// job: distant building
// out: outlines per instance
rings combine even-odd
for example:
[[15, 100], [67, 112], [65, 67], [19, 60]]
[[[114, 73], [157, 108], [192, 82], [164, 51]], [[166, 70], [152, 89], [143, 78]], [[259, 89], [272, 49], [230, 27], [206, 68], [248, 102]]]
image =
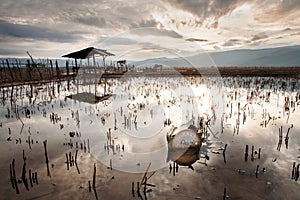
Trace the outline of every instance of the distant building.
[[156, 64], [155, 63], [154, 68], [156, 71], [161, 71], [163, 66], [160, 64]]

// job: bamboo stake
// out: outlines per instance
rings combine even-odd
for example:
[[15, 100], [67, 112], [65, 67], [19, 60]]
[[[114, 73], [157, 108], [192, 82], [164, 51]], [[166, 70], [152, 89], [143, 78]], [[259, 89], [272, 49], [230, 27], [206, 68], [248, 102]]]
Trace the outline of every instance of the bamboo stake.
[[17, 195], [18, 194], [20, 194], [17, 181], [16, 179], [15, 170], [15, 160], [14, 158], [12, 162], [12, 166], [13, 180]]
[[135, 197], [134, 186], [134, 182], [132, 182], [132, 196]]
[[89, 180], [88, 183], [89, 192], [91, 192], [91, 182]]
[[92, 187], [94, 188], [97, 186], [95, 185], [96, 179], [96, 165], [94, 162], [94, 166], [93, 179], [93, 183]]
[[14, 183], [13, 176], [12, 164], [10, 164], [10, 178], [11, 184], [13, 189], [15, 189]]
[[247, 162], [248, 158], [248, 151], [249, 147], [250, 146], [246, 145], [245, 152], [245, 162]]
[[29, 171], [29, 179], [31, 187], [33, 187], [32, 177], [31, 170], [30, 168]]
[[75, 159], [75, 164], [78, 174], [80, 174], [80, 171], [77, 164], [77, 158], [78, 150], [76, 148]]
[[47, 140], [43, 141], [44, 146], [45, 156], [46, 161], [44, 162], [46, 162], [47, 170], [47, 176], [51, 177], [49, 166], [49, 163], [47, 149]]
[[68, 154], [66, 152], [66, 158], [67, 170], [69, 170], [69, 163]]

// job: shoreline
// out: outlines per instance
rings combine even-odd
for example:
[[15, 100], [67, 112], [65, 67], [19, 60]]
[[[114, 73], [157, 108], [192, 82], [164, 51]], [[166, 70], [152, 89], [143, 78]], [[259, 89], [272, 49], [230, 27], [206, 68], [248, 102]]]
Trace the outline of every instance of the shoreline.
[[[207, 67], [191, 68], [177, 67], [165, 69], [150, 69], [122, 71], [108, 71], [104, 73], [101, 69], [97, 69], [96, 73], [98, 78], [111, 78], [134, 77], [178, 77], [182, 76], [187, 77], [226, 77], [279, 77], [300, 78], [300, 66], [298, 67]], [[53, 81], [57, 82], [69, 80], [73, 80], [80, 75], [73, 70], [72, 72], [63, 68], [53, 70], [45, 68], [41, 68], [40, 70], [33, 70], [29, 72], [27, 68], [19, 69], [1, 68], [1, 77], [0, 88], [27, 84], [35, 84], [53, 82]], [[95, 78], [95, 69], [92, 67], [83, 67], [78, 70], [83, 71], [84, 79]]]

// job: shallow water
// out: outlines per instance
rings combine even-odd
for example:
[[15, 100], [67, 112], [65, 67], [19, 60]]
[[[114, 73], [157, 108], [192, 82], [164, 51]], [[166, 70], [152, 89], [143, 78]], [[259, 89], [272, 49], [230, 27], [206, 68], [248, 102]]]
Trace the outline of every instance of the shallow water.
[[[299, 131], [299, 80], [287, 78], [152, 78], [124, 78], [118, 79], [109, 79], [106, 89], [114, 95], [107, 100], [94, 105], [65, 97], [69, 94], [86, 92], [99, 95], [104, 91], [104, 85], [76, 85], [77, 80], [66, 82], [29, 86], [2, 88], [1, 95], [0, 159], [1, 185], [0, 195], [8, 199], [51, 199], [55, 198], [96, 199], [95, 192], [88, 189], [88, 182], [93, 180], [94, 162], [97, 168], [95, 190], [99, 199], [223, 199], [225, 187], [227, 199], [296, 199], [300, 196], [296, 192], [300, 182], [292, 179], [293, 162], [297, 166], [300, 161], [298, 157], [300, 140]], [[203, 142], [199, 153], [200, 159], [191, 166], [178, 166], [177, 171], [173, 161], [168, 159], [168, 147], [166, 136], [175, 126], [180, 131], [192, 124], [199, 128], [202, 120], [208, 122], [203, 137]], [[38, 182], [27, 190], [22, 182], [23, 150], [26, 158], [26, 176], [29, 180], [28, 170], [38, 173]], [[10, 177], [10, 165], [15, 158], [16, 177], [20, 194], [16, 194], [16, 190], [12, 188]], [[140, 198], [137, 191], [137, 182], [141, 182], [144, 173], [148, 167], [149, 184], [145, 189], [148, 193], [144, 194], [144, 185], [140, 187]], [[77, 166], [67, 166], [66, 153], [74, 157], [78, 149]], [[47, 175], [43, 143], [47, 139], [47, 147], [50, 175]], [[249, 148], [249, 154], [245, 162], [245, 150], [247, 144]], [[280, 139], [279, 133], [282, 126], [282, 145], [278, 145]], [[224, 144], [228, 145], [223, 155]], [[132, 193], [132, 182], [134, 182], [134, 190]], [[26, 109], [30, 112], [26, 118]], [[51, 120], [53, 113], [56, 119]], [[150, 177], [154, 170], [154, 175]]]

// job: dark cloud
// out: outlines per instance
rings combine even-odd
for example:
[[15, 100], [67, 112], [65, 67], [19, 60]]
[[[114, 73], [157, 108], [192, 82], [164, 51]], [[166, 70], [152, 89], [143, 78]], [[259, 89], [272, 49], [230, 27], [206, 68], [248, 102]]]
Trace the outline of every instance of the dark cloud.
[[148, 36], [146, 35], [157, 36], [162, 36], [174, 38], [182, 38], [182, 35], [181, 35], [176, 32], [172, 30], [161, 29], [155, 28], [150, 28], [147, 27], [143, 28], [138, 28], [130, 30], [130, 33], [142, 36]]
[[259, 40], [254, 42], [253, 42], [249, 44], [250, 46], [255, 47], [260, 46], [265, 44], [265, 42], [261, 40]]
[[143, 50], [151, 50], [151, 52], [168, 52], [172, 54], [173, 53], [179, 50], [177, 49], [173, 49], [175, 48], [170, 49], [170, 48], [163, 47], [160, 45], [155, 43], [145, 42], [144, 43], [140, 43], [142, 51]]
[[82, 24], [90, 26], [94, 26], [99, 28], [103, 28], [107, 26], [107, 23], [105, 19], [101, 17], [93, 16], [88, 16], [86, 17], [79, 17], [75, 18], [75, 22], [76, 21]]
[[17, 55], [21, 55], [25, 53], [23, 52], [21, 52], [17, 50], [13, 50], [3, 49], [0, 48], [0, 55], [8, 56], [15, 55], [13, 56]]
[[240, 42], [242, 40], [238, 39], [231, 39], [228, 41], [235, 42]]
[[226, 41], [225, 44], [224, 42], [222, 46], [234, 46], [236, 44], [230, 41]]
[[130, 45], [137, 44], [138, 42], [134, 40], [128, 38], [118, 37], [102, 37], [99, 41], [100, 44], [107, 45]]
[[239, 39], [233, 39], [235, 38], [231, 39], [230, 39], [224, 43], [223, 44], [222, 46], [232, 46], [239, 45], [243, 43], [243, 41]]
[[79, 37], [74, 35], [62, 32], [55, 31], [48, 28], [44, 28], [31, 25], [14, 24], [7, 22], [3, 20], [0, 20], [0, 35], [3, 37], [27, 38], [41, 40], [53, 41], [58, 42], [71, 42], [76, 40], [80, 38]]
[[208, 42], [208, 40], [207, 39], [193, 38], [190, 38], [186, 39], [186, 41], [197, 42]]
[[259, 0], [255, 0], [255, 8], [258, 12], [256, 13], [255, 18], [256, 20], [264, 23], [268, 23], [276, 21], [286, 20], [289, 18], [293, 20], [294, 20], [293, 14], [295, 14], [295, 17], [299, 19], [297, 12], [299, 12], [300, 6], [300, 1], [298, 0], [284, 0], [280, 1], [268, 0], [263, 1]]
[[268, 38], [268, 35], [266, 33], [262, 32], [260, 33], [259, 33], [255, 35], [252, 36], [251, 41], [255, 41]]
[[148, 28], [146, 27], [152, 28], [152, 27], [154, 28], [160, 23], [153, 19], [150, 20], [143, 20], [139, 22], [136, 22], [131, 24], [131, 28], [141, 28], [145, 27]]
[[295, 32], [297, 33], [291, 33], [290, 36], [300, 36], [300, 32]]
[[[208, 18], [213, 18], [217, 20], [221, 17], [232, 12], [233, 10], [244, 3], [244, 2], [237, 0], [210, 0], [212, 1], [206, 0], [168, 0], [169, 3], [174, 7], [191, 13], [197, 16], [202, 20], [204, 20]], [[215, 23], [212, 27], [216, 26], [219, 24]]]
[[291, 31], [292, 29], [288, 27], [288, 28], [283, 29], [282, 31]]
[[216, 29], [218, 26], [218, 21], [216, 21], [213, 23], [208, 25], [208, 28], [212, 28]]
[[[16, 48], [24, 49], [27, 45], [36, 48], [38, 42], [44, 46], [46, 41], [51, 41], [53, 51], [57, 51], [56, 47], [61, 49], [60, 43], [66, 43], [79, 45], [80, 41], [97, 45], [98, 43], [106, 45], [136, 45], [140, 47], [141, 43], [135, 40], [144, 36], [163, 37], [163, 39], [185, 39], [189, 41], [207, 42], [205, 45], [217, 46], [217, 44], [211, 43], [200, 38], [188, 38], [189, 33], [182, 31], [184, 33], [183, 37], [178, 30], [183, 30], [187, 27], [191, 30], [193, 28], [220, 29], [217, 31], [226, 30], [219, 19], [224, 16], [229, 15], [235, 9], [245, 4], [249, 5], [255, 18], [253, 27], [266, 25], [266, 32], [250, 36], [249, 41], [240, 41], [228, 38], [221, 42], [225, 46], [233, 46], [242, 44], [257, 45], [263, 45], [268, 41], [272, 42], [271, 38], [283, 35], [293, 37], [294, 40], [299, 34], [299, 21], [300, 0], [267, 0], [263, 1], [259, 0], [171, 0], [164, 1], [158, 0], [149, 1], [141, 0], [126, 1], [112, 0], [88, 0], [84, 1], [80, 0], [30, 0], [25, 1], [15, 0], [1, 0], [0, 7], [0, 37], [10, 42], [4, 42], [0, 40], [1, 48], [6, 48], [3, 44], [7, 44]], [[286, 29], [278, 28], [278, 34], [273, 35], [269, 28], [274, 25], [275, 28], [284, 22], [286, 25]], [[100, 37], [104, 35], [114, 35], [128, 30], [127, 40], [124, 35], [113, 38], [114, 39]], [[171, 14], [168, 12], [178, 12], [178, 10], [182, 10], [191, 14], [186, 16], [176, 15]], [[238, 32], [242, 38], [249, 35], [243, 32], [242, 27]], [[233, 31], [230, 27], [227, 31]], [[137, 36], [142, 36], [133, 38], [132, 35]], [[218, 48], [222, 46], [218, 42]], [[172, 31], [170, 27], [175, 27]], [[256, 33], [256, 29], [251, 33]], [[225, 37], [220, 34], [220, 38]], [[159, 16], [153, 17], [158, 13]], [[48, 50], [50, 48], [42, 47]]]

